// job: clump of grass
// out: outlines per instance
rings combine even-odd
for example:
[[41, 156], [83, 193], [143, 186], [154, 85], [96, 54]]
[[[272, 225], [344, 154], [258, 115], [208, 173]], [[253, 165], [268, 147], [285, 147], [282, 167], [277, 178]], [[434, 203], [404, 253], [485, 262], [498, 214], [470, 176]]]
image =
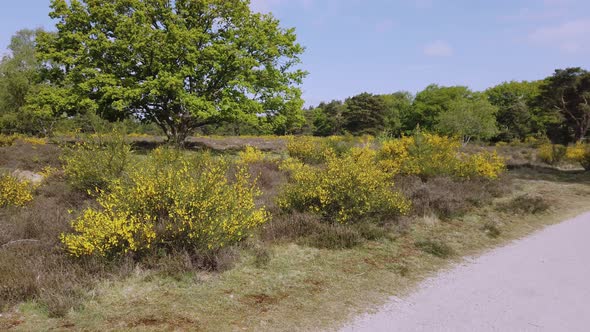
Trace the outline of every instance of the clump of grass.
[[482, 230], [490, 237], [493, 238], [497, 238], [501, 235], [501, 231], [498, 225], [494, 222], [489, 221], [483, 224]]
[[507, 203], [503, 204], [499, 206], [499, 210], [511, 213], [530, 214], [537, 214], [545, 212], [550, 209], [550, 205], [542, 196], [534, 196], [529, 194], [525, 194], [517, 197]]
[[454, 251], [452, 247], [445, 243], [439, 240], [433, 239], [422, 239], [424, 240], [419, 240], [414, 243], [416, 247], [425, 252], [434, 256], [441, 258], [448, 258], [454, 255]]
[[254, 257], [254, 265], [258, 268], [262, 268], [267, 266], [270, 262], [272, 258], [272, 253], [270, 249], [266, 246], [262, 245], [257, 245], [252, 248], [252, 250]]

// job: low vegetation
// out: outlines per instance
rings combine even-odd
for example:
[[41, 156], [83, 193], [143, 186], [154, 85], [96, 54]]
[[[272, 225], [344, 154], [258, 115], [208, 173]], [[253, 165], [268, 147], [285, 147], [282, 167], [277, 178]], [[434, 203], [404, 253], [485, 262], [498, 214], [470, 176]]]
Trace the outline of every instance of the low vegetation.
[[22, 206], [29, 202], [33, 199], [32, 192], [32, 185], [26, 181], [22, 181], [15, 177], [7, 174], [2, 174], [4, 175], [0, 175], [0, 208], [11, 206]]
[[[37, 186], [4, 174], [2, 190], [13, 200], [0, 208], [0, 291], [3, 314], [0, 327], [15, 326], [27, 329], [70, 324], [76, 328], [94, 329], [104, 320], [79, 321], [99, 312], [110, 321], [145, 327], [149, 317], [157, 327], [186, 326], [198, 323], [204, 330], [216, 326], [260, 327], [260, 321], [245, 319], [238, 322], [222, 318], [234, 311], [225, 302], [213, 299], [229, 292], [240, 298], [233, 308], [245, 313], [264, 310], [264, 317], [287, 315], [286, 321], [270, 323], [276, 327], [295, 327], [301, 316], [293, 312], [295, 303], [305, 310], [316, 310], [323, 303], [346, 312], [381, 299], [367, 282], [381, 282], [384, 288], [377, 294], [389, 294], [419, 279], [422, 274], [453, 259], [537, 227], [513, 221], [531, 215], [544, 216], [567, 205], [564, 201], [579, 202], [589, 191], [585, 186], [572, 184], [573, 193], [558, 198], [551, 192], [560, 186], [520, 179], [518, 173], [506, 175], [501, 156], [490, 150], [463, 150], [459, 140], [425, 133], [419, 133], [399, 139], [345, 138], [291, 138], [284, 149], [263, 152], [244, 137], [242, 151], [218, 154], [160, 147], [150, 151], [135, 149], [131, 143], [136, 140], [110, 133], [57, 147], [52, 144], [41, 145], [17, 139], [0, 149], [6, 172], [16, 169], [42, 175], [45, 180]], [[182, 298], [173, 288], [204, 299], [193, 312], [170, 313], [170, 319], [159, 316], [142, 302], [136, 318], [118, 317], [115, 309], [127, 302], [117, 294], [119, 287], [153, 287], [159, 282], [158, 292], [174, 292], [175, 302]], [[582, 144], [569, 148], [566, 160], [578, 160]], [[344, 307], [333, 303], [335, 291], [352, 301]], [[321, 327], [325, 322], [311, 313], [303, 322]], [[38, 155], [38, 163], [24, 163], [23, 154]], [[255, 286], [254, 275], [265, 280], [259, 286], [237, 287], [245, 282]], [[91, 303], [95, 297], [108, 302], [100, 309]], [[169, 308], [170, 302], [160, 302], [157, 307]], [[331, 313], [336, 321], [348, 316]], [[123, 156], [115, 162], [105, 156]], [[352, 284], [344, 283], [341, 278], [353, 280]], [[310, 146], [310, 152], [296, 145]]]

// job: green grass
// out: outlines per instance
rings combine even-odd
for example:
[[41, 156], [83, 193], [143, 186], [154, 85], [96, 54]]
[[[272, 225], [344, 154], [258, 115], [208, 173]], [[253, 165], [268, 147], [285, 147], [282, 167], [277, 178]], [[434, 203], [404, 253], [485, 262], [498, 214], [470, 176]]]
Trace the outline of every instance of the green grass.
[[[590, 202], [590, 188], [589, 175], [582, 173], [573, 174], [555, 171], [549, 174], [528, 169], [520, 169], [511, 172], [513, 190], [511, 194], [495, 200], [458, 218], [442, 221], [429, 217], [415, 219], [404, 233], [396, 232], [352, 248], [339, 250], [319, 249], [291, 243], [278, 243], [269, 247], [262, 265], [256, 251], [245, 248], [234, 268], [222, 273], [208, 272], [186, 273], [172, 278], [157, 272], [137, 267], [130, 277], [103, 281], [87, 293], [81, 308], [70, 312], [63, 318], [50, 318], [43, 306], [34, 302], [25, 303], [0, 318], [0, 329], [12, 328], [17, 331], [78, 330], [100, 331], [129, 330], [146, 331], [179, 330], [227, 331], [306, 330], [332, 329], [342, 325], [356, 315], [382, 304], [392, 295], [403, 295], [412, 290], [420, 281], [466, 256], [479, 254], [489, 249], [527, 235], [546, 226], [569, 218], [585, 210]], [[544, 198], [551, 209], [542, 213], [522, 215], [501, 208], [528, 192]], [[488, 235], [492, 224], [495, 236]]]

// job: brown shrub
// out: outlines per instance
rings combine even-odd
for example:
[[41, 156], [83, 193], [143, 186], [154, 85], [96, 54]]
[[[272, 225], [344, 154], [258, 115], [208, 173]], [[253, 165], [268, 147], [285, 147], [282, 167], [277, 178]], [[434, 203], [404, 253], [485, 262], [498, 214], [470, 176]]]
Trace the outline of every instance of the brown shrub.
[[254, 163], [248, 165], [252, 178], [256, 180], [258, 185], [262, 192], [262, 195], [257, 198], [257, 204], [260, 206], [266, 206], [271, 212], [276, 209], [276, 197], [279, 195], [280, 189], [287, 181], [287, 177], [285, 173], [279, 169], [279, 166], [277, 162], [270, 160], [265, 160], [260, 162]]
[[50, 316], [62, 316], [81, 302], [86, 290], [96, 279], [112, 274], [122, 274], [124, 265], [116, 262], [110, 266], [96, 261], [74, 261], [69, 259], [62, 250], [59, 241], [59, 234], [69, 229], [71, 216], [68, 209], [77, 209], [87, 203], [58, 177], [53, 177], [38, 189], [33, 201], [25, 207], [0, 209], [0, 310], [7, 310], [10, 306], [22, 301], [34, 299], [45, 306]]
[[528, 194], [524, 194], [515, 198], [509, 202], [502, 204], [498, 205], [498, 210], [503, 211], [509, 213], [532, 214], [536, 214], [541, 213], [546, 211], [550, 208], [550, 204], [541, 196], [533, 196]]
[[321, 217], [310, 213], [303, 213], [293, 212], [274, 215], [274, 220], [265, 225], [261, 233], [261, 239], [268, 242], [293, 241], [303, 245], [319, 248], [332, 249], [340, 249], [351, 248], [363, 243], [367, 240], [375, 240], [391, 236], [393, 232], [392, 228], [394, 224], [385, 224], [381, 225], [367, 221], [355, 224], [348, 224], [328, 223], [322, 222]]
[[504, 193], [508, 185], [506, 179], [491, 181], [481, 179], [465, 180], [456, 180], [449, 177], [435, 177], [424, 181], [417, 177], [408, 176], [410, 177], [400, 177], [396, 183], [401, 190], [412, 202], [412, 214], [420, 216], [430, 215], [434, 214], [443, 219], [447, 219], [464, 214], [471, 208], [485, 204], [490, 202], [493, 197], [498, 197]]

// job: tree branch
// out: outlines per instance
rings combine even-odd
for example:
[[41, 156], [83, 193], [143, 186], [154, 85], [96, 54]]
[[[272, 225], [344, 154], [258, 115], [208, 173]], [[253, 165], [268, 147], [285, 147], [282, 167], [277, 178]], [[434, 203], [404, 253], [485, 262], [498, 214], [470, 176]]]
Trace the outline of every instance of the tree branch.
[[0, 246], [0, 249], [3, 249], [12, 245], [23, 243], [36, 243], [40, 242], [40, 240], [30, 239], [20, 239], [22, 240], [17, 240], [11, 241]]

